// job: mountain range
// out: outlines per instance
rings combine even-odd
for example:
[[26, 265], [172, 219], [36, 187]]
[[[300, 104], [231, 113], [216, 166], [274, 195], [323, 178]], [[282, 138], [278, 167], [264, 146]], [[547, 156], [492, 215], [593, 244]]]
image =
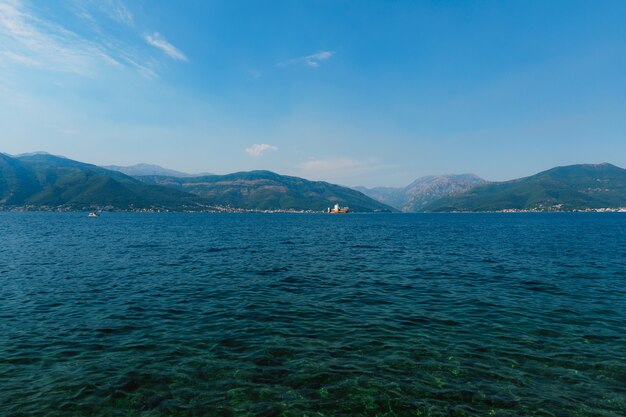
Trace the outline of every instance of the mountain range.
[[195, 211], [239, 209], [250, 210], [323, 210], [337, 203], [349, 207], [354, 211], [395, 211], [391, 207], [374, 200], [355, 190], [324, 182], [315, 182], [295, 177], [284, 176], [267, 171], [242, 172], [233, 174], [183, 178], [172, 176], [144, 176], [132, 177], [123, 173], [49, 154], [37, 153], [12, 156], [0, 153], [0, 208], [76, 210], [162, 210]]
[[428, 176], [417, 179], [407, 186], [399, 188], [389, 187], [378, 187], [374, 188], [358, 187], [354, 188], [379, 201], [405, 212], [420, 212], [425, 207], [441, 198], [461, 193], [470, 189], [478, 185], [484, 184], [488, 182], [473, 174]]
[[172, 209], [181, 210], [202, 208], [203, 204], [198, 197], [192, 194], [147, 184], [124, 174], [62, 157], [41, 153], [36, 153], [13, 157], [0, 153], [0, 207], [22, 207], [67, 209], [104, 208], [129, 210], [138, 209]]
[[[159, 175], [129, 175], [94, 165], [44, 153], [33, 153], [14, 156], [0, 153], [0, 209], [87, 210], [132, 210], [225, 211], [254, 210], [322, 211], [337, 203], [358, 212], [391, 211], [451, 212], [480, 211], [570, 211], [626, 208], [626, 170], [607, 163], [576, 165], [554, 168], [528, 177], [502, 182], [488, 182], [471, 174], [423, 177], [403, 188], [360, 188], [356, 190], [329, 183], [282, 175], [268, 171], [240, 172], [224, 175], [181, 176], [182, 173], [140, 163], [136, 172], [158, 172]], [[160, 175], [165, 172], [172, 175]]]
[[435, 212], [466, 211], [505, 211], [510, 210], [539, 211], [575, 211], [579, 210], [626, 207], [626, 170], [607, 163], [574, 165], [554, 168], [528, 177], [502, 182], [483, 184], [462, 193], [448, 196], [426, 205], [422, 210]]
[[268, 210], [279, 208], [284, 209], [322, 211], [338, 203], [349, 206], [352, 211], [368, 212], [373, 211], [396, 211], [389, 206], [373, 199], [356, 190], [320, 181], [311, 181], [297, 177], [281, 175], [268, 171], [251, 171], [249, 172], [240, 172], [224, 175], [216, 175], [186, 178], [161, 176], [137, 176], [138, 179], [148, 184], [170, 187], [197, 195], [210, 204], [218, 204], [245, 209]]

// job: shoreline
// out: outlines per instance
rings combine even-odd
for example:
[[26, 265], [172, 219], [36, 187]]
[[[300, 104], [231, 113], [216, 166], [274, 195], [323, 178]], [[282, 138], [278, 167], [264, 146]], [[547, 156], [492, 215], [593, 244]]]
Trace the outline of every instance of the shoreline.
[[[32, 206], [4, 207], [0, 206], [0, 212], [35, 212], [78, 213], [96, 212], [107, 213], [260, 213], [269, 214], [280, 213], [303, 214], [329, 214], [324, 210], [271, 209], [264, 210], [222, 207], [215, 207], [204, 209], [181, 209], [181, 210], [161, 208], [121, 209], [108, 207], [104, 208], [85, 207], [81, 208], [67, 207], [36, 207]], [[380, 211], [360, 212], [354, 211], [346, 214], [496, 214], [500, 213], [505, 214], [528, 213], [626, 213], [626, 207], [620, 207], [616, 208], [593, 208], [569, 210], [538, 210], [516, 209], [493, 210], [477, 211], [449, 211], [427, 212], [384, 212]]]

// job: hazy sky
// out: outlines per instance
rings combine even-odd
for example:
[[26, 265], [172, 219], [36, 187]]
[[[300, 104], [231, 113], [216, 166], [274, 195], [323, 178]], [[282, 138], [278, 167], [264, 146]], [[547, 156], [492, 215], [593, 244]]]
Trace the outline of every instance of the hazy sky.
[[350, 185], [405, 185], [422, 175], [472, 172], [493, 181], [528, 175], [556, 165], [605, 161], [626, 167], [626, 1], [312, 1], [232, 1], [80, 0], [52, 1], [0, 0], [0, 151], [12, 154], [42, 150], [91, 163], [127, 165], [145, 161], [188, 172], [227, 172], [262, 169]]

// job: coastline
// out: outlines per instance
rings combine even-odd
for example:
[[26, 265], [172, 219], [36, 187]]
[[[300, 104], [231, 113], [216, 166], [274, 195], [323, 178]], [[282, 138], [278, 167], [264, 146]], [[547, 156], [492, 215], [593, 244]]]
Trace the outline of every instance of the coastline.
[[[264, 210], [254, 209], [237, 208], [220, 206], [212, 206], [204, 208], [192, 209], [177, 209], [153, 207], [149, 208], [130, 208], [126, 209], [122, 208], [85, 206], [83, 207], [70, 207], [58, 206], [54, 207], [46, 206], [0, 206], [0, 212], [57, 212], [61, 213], [70, 212], [90, 212], [94, 211], [98, 212], [125, 213], [269, 213], [320, 214], [328, 214], [325, 210], [297, 209], [268, 209]], [[483, 214], [510, 213], [626, 213], [626, 207], [620, 207], [612, 208], [609, 207], [605, 208], [592, 208], [565, 210], [512, 209], [475, 211], [471, 210], [465, 211], [461, 210], [428, 212], [391, 212], [385, 211], [353, 212], [350, 214], [379, 214], [383, 213], [404, 214]]]

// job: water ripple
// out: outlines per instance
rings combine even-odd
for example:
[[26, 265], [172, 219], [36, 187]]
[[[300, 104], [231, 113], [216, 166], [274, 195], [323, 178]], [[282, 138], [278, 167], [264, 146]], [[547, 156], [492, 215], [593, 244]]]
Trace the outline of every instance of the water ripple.
[[617, 214], [346, 215], [104, 214], [96, 220], [72, 213], [0, 213], [0, 416], [6, 416], [357, 416], [614, 416], [626, 414], [626, 216]]

